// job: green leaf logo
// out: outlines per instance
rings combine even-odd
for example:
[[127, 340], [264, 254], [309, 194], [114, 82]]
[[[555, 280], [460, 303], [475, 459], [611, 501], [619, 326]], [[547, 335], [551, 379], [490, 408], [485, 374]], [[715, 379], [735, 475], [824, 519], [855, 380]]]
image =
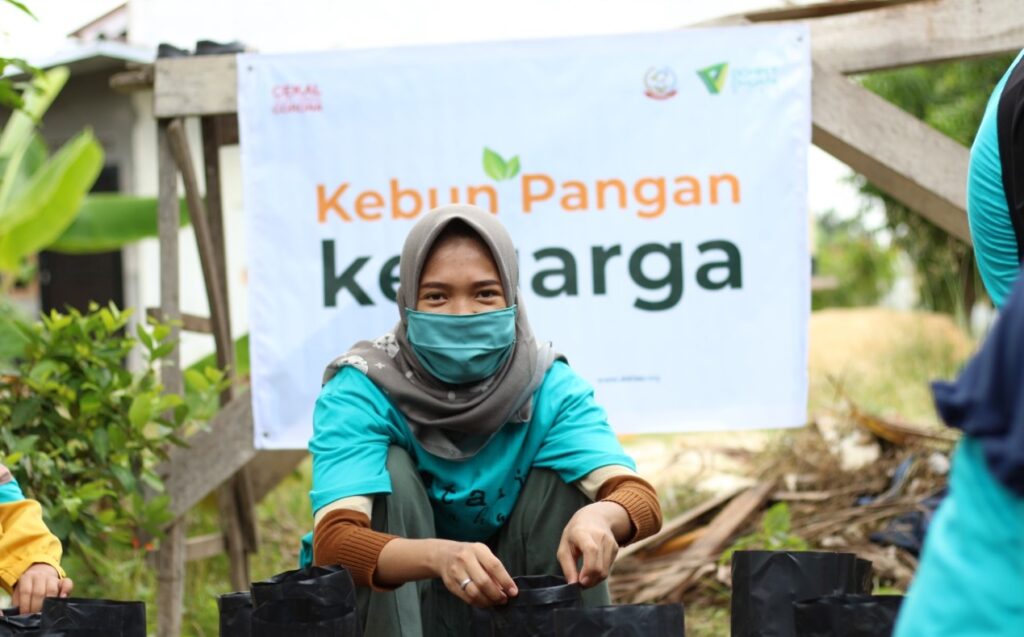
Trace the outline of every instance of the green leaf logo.
[[724, 86], [727, 75], [728, 67], [728, 63], [724, 62], [700, 69], [696, 72], [704, 83], [707, 89], [712, 95], [716, 95], [720, 93]]
[[485, 147], [483, 154], [483, 167], [486, 174], [495, 181], [502, 181], [511, 179], [517, 176], [520, 171], [520, 161], [518, 156], [514, 156], [506, 161], [501, 155], [489, 148]]

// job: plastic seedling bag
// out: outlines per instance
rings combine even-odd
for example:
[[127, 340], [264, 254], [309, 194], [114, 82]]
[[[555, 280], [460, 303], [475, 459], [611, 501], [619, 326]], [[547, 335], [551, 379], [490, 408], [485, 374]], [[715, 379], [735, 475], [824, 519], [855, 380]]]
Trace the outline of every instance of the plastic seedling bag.
[[551, 575], [535, 576], [520, 576], [513, 579], [520, 593], [505, 604], [487, 609], [473, 609], [472, 634], [476, 637], [548, 637], [554, 634], [554, 610], [582, 607], [581, 589], [578, 584], [566, 584], [564, 577]]
[[94, 635], [103, 635], [107, 637], [146, 637], [146, 611], [144, 602], [77, 598], [45, 598], [41, 614], [41, 627], [44, 634], [49, 635], [57, 633], [76, 637], [90, 637]]
[[245, 591], [226, 594], [218, 596], [219, 618], [219, 637], [251, 637], [251, 624], [253, 608], [251, 592]]
[[255, 609], [269, 602], [277, 600], [296, 599], [307, 600], [310, 604], [329, 607], [340, 607], [346, 610], [355, 609], [356, 600], [354, 583], [349, 572], [342, 566], [315, 566], [302, 569], [283, 572], [263, 581], [251, 583], [251, 592], [253, 605]]
[[865, 595], [839, 595], [815, 598], [794, 603], [796, 637], [890, 637], [894, 629], [896, 618], [904, 597], [896, 595], [881, 596]]
[[793, 602], [816, 597], [860, 592], [864, 585], [862, 565], [858, 574], [857, 556], [848, 553], [806, 552], [735, 551], [732, 561], [732, 592], [731, 615], [732, 637], [791, 637], [795, 636]]
[[651, 605], [636, 604], [638, 605], [618, 605], [572, 609], [562, 609], [554, 611], [555, 625], [554, 637], [681, 637], [685, 634], [683, 605], [679, 604]]
[[295, 599], [277, 599], [264, 604], [255, 609], [252, 614], [251, 627], [251, 637], [362, 637], [357, 613], [354, 608], [345, 610], [331, 609], [311, 603], [307, 600]]
[[17, 614], [19, 609], [15, 608], [7, 608], [0, 610], [4, 614], [0, 619], [0, 637], [36, 637], [42, 634], [39, 629], [41, 620], [40, 613], [26, 614], [21, 615]]

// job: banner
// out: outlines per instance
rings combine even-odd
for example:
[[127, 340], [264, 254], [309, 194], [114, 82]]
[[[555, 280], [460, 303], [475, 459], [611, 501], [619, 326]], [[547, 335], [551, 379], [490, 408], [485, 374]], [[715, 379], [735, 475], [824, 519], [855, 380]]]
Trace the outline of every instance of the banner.
[[454, 201], [473, 203], [499, 216], [518, 245], [523, 299], [538, 339], [550, 341], [590, 383], [618, 433], [784, 427], [805, 423], [807, 389], [806, 350], [810, 268], [806, 193], [811, 71], [808, 31], [802, 26], [757, 26], [624, 36], [283, 55], [241, 55], [238, 64], [244, 202], [248, 229], [251, 369], [257, 448], [304, 448], [311, 432], [311, 415], [325, 365], [356, 341], [380, 336], [395, 326], [398, 255], [409, 228], [431, 208]]

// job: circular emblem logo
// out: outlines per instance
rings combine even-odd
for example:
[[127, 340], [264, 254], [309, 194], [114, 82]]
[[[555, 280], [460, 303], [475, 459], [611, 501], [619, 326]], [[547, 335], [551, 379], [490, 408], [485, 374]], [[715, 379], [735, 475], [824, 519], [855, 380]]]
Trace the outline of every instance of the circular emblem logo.
[[677, 81], [676, 76], [673, 70], [667, 67], [652, 67], [646, 71], [644, 77], [645, 93], [649, 98], [662, 100], [670, 98], [676, 94], [676, 85]]

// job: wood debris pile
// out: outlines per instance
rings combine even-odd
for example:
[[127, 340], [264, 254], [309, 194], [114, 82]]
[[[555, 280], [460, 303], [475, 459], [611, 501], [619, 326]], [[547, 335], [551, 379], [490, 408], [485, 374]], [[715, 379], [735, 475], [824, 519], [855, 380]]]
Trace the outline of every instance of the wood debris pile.
[[850, 402], [842, 415], [822, 415], [812, 425], [785, 436], [779, 447], [765, 452], [750, 470], [759, 479], [753, 486], [716, 495], [666, 521], [661, 532], [620, 551], [609, 582], [614, 603], [689, 602], [723, 603], [730, 585], [729, 565], [720, 557], [738, 538], [756, 533], [768, 508], [778, 502], [786, 502], [791, 518], [789, 534], [805, 540], [809, 549], [853, 552], [873, 562], [876, 586], [906, 589], [918, 564], [915, 555], [907, 549], [870, 542], [871, 533], [885, 529], [893, 518], [924, 509], [922, 501], [945, 488], [949, 454], [956, 438], [950, 431], [912, 425], [867, 414]]

